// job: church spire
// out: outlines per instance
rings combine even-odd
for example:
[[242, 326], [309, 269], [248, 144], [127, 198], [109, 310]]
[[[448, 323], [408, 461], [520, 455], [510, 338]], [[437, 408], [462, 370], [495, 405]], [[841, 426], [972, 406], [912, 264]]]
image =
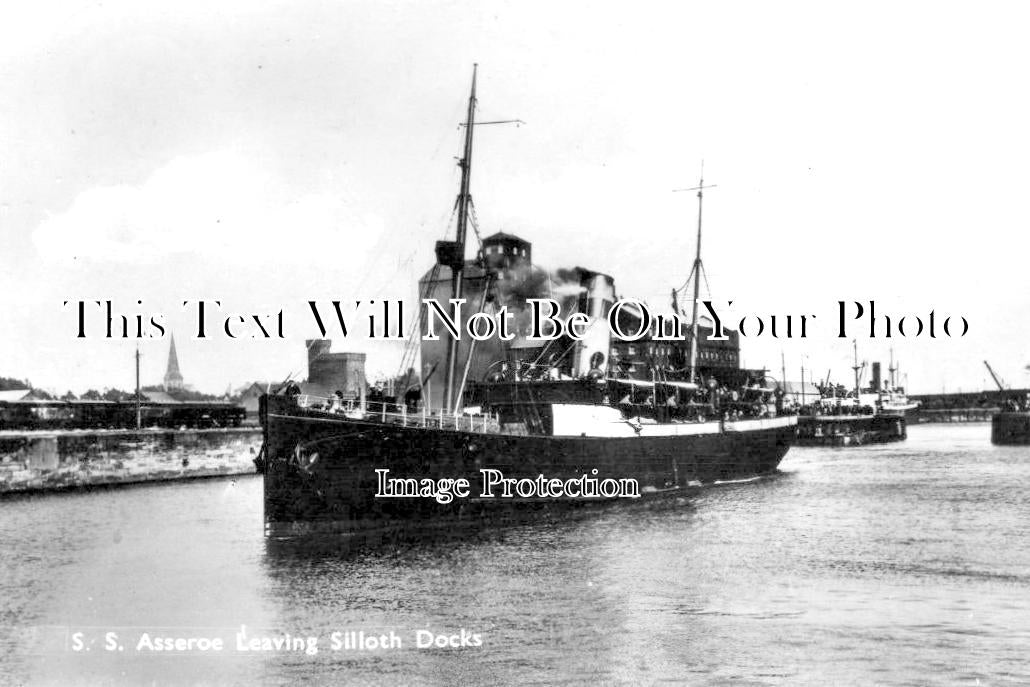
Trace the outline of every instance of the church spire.
[[183, 388], [184, 384], [184, 380], [179, 368], [174, 338], [172, 333], [169, 351], [167, 370], [164, 377], [164, 387], [166, 391], [179, 390]]

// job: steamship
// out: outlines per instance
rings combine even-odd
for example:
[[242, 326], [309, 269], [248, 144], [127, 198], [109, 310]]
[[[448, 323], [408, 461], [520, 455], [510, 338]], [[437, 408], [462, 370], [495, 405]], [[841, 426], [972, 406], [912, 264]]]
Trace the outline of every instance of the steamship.
[[[358, 534], [395, 530], [424, 532], [427, 528], [531, 518], [612, 499], [597, 497], [490, 498], [480, 494], [481, 470], [496, 470], [511, 479], [573, 480], [585, 476], [636, 483], [641, 500], [673, 496], [703, 485], [750, 478], [774, 472], [796, 437], [797, 416], [783, 413], [764, 370], [745, 370], [739, 364], [739, 333], [730, 331], [726, 340], [710, 341], [698, 320], [702, 182], [698, 187], [697, 251], [692, 272], [694, 305], [688, 333], [680, 340], [668, 341], [652, 330], [633, 342], [613, 337], [606, 319], [616, 299], [614, 278], [582, 267], [551, 273], [533, 266], [531, 243], [503, 232], [484, 238], [474, 258], [466, 259], [466, 231], [470, 221], [471, 150], [475, 127], [476, 77], [474, 70], [465, 127], [455, 239], [436, 243], [436, 264], [420, 279], [420, 298], [467, 298], [458, 330], [477, 312], [495, 312], [504, 305], [516, 314], [516, 339], [476, 341], [442, 332], [438, 341], [411, 339], [422, 361], [411, 387], [390, 398], [369, 395], [362, 383], [356, 399], [291, 384], [262, 398], [265, 531], [276, 534], [332, 530]], [[582, 338], [537, 342], [524, 334], [526, 299], [544, 296], [560, 302], [562, 313], [582, 312], [589, 322]], [[377, 495], [379, 470], [389, 470], [390, 477], [418, 480], [466, 479], [472, 487], [470, 495], [443, 503], [429, 497], [385, 498]], [[627, 307], [618, 312], [623, 331], [632, 331], [644, 314]]]
[[855, 341], [855, 362], [853, 368], [855, 375], [854, 391], [842, 393], [843, 389], [828, 384], [823, 389], [823, 396], [818, 403], [804, 410], [799, 417], [798, 444], [804, 446], [849, 446], [900, 441], [907, 439], [907, 411], [917, 409], [919, 402], [908, 399], [903, 389], [895, 386], [893, 357], [889, 368], [891, 375], [889, 381], [881, 378], [880, 362], [872, 362], [872, 379], [869, 387], [863, 390], [860, 385], [860, 375], [866, 363], [858, 364], [857, 345]]

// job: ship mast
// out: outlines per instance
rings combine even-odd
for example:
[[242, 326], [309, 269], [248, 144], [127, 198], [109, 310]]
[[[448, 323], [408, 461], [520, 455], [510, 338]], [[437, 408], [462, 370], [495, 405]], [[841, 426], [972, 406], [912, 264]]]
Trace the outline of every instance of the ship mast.
[[857, 352], [857, 339], [853, 340], [854, 356], [854, 365], [853, 365], [855, 385], [855, 401], [856, 405], [860, 405], [860, 391], [859, 372], [861, 368], [858, 363]]
[[701, 257], [702, 219], [703, 189], [703, 164], [702, 171], [697, 191], [698, 203], [698, 217], [695, 261], [693, 266], [694, 276], [694, 285], [692, 307], [692, 334], [690, 360], [690, 382], [696, 382], [696, 368], [698, 347], [697, 342], [699, 330], [698, 325], [698, 306], [700, 279], [700, 272], [702, 264]]
[[[451, 287], [451, 299], [461, 299], [466, 235], [470, 200], [469, 189], [470, 185], [474, 122], [474, 113], [476, 101], [476, 74], [478, 65], [474, 63], [471, 90], [468, 105], [463, 156], [459, 163], [461, 170], [461, 181], [459, 195], [457, 199], [458, 210], [456, 243], [453, 258], [450, 265], [452, 274]], [[448, 410], [454, 408], [456, 400], [452, 396], [454, 392], [458, 353], [458, 341], [453, 337], [447, 337], [447, 369], [443, 402]]]
[[895, 366], [893, 356], [893, 346], [890, 349], [890, 363], [889, 367], [890, 379], [890, 387], [892, 392], [896, 386], [895, 377], [895, 372], [899, 369]]
[[694, 383], [696, 379], [698, 344], [698, 302], [700, 294], [700, 280], [702, 267], [701, 253], [702, 219], [703, 190], [707, 188], [714, 188], [716, 185], [705, 186], [703, 180], [703, 160], [702, 162], [699, 186], [687, 189], [676, 189], [682, 191], [697, 191], [698, 203], [698, 212], [696, 250], [695, 260], [691, 271], [694, 281], [692, 313], [692, 335], [690, 357], [690, 381]]

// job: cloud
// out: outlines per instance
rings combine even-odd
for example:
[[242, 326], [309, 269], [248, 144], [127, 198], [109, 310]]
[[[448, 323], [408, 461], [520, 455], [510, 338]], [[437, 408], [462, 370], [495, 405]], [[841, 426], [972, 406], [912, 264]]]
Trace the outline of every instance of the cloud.
[[376, 216], [354, 214], [341, 202], [341, 193], [296, 193], [281, 179], [266, 171], [260, 159], [249, 159], [235, 152], [219, 151], [200, 155], [177, 157], [156, 171], [139, 186], [118, 185], [93, 188], [79, 194], [66, 212], [48, 217], [34, 231], [34, 242], [45, 259], [64, 260], [75, 258], [117, 262], [156, 262], [175, 254], [192, 253], [224, 261], [300, 262], [337, 251], [366, 249], [382, 232], [382, 221]]

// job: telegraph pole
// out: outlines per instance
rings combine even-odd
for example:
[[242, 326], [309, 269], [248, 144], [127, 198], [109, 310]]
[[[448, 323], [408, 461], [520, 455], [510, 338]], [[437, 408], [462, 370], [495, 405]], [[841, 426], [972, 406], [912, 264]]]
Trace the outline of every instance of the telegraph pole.
[[135, 397], [135, 426], [137, 430], [141, 430], [141, 400], [140, 377], [140, 358], [141, 356], [138, 343], [137, 345], [135, 355], [136, 390]]

